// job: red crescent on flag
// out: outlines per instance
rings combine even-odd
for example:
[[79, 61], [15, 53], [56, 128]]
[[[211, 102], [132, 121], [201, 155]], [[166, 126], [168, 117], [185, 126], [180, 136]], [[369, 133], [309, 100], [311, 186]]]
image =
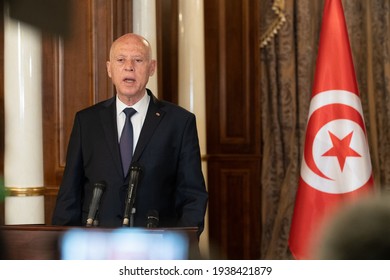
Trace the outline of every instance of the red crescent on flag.
[[319, 130], [325, 125], [329, 122], [336, 120], [343, 119], [351, 120], [359, 125], [366, 135], [364, 123], [361, 113], [354, 108], [345, 104], [333, 103], [321, 107], [314, 111], [309, 120], [307, 125], [306, 142], [304, 150], [304, 157], [308, 167], [316, 174], [321, 177], [327, 179], [332, 180], [328, 177], [319, 169], [314, 160], [313, 153], [313, 144], [316, 136]]

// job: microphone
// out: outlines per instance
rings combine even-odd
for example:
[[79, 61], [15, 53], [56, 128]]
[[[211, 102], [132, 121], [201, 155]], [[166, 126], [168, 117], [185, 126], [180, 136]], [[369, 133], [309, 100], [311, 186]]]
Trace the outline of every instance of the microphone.
[[136, 190], [138, 185], [140, 174], [142, 170], [138, 163], [132, 163], [129, 169], [130, 175], [130, 177], [128, 191], [126, 200], [124, 216], [122, 226], [127, 227], [132, 227], [133, 225], [133, 215], [135, 212], [134, 204], [136, 195]]
[[147, 223], [146, 227], [149, 228], [156, 228], [158, 226], [159, 220], [159, 215], [158, 211], [154, 210], [149, 210], [147, 216]]
[[93, 194], [92, 199], [90, 204], [88, 216], [86, 224], [87, 227], [91, 227], [93, 225], [97, 225], [97, 221], [95, 221], [95, 220], [98, 210], [101, 198], [102, 195], [106, 187], [106, 182], [102, 181], [101, 182], [95, 183], [94, 186]]

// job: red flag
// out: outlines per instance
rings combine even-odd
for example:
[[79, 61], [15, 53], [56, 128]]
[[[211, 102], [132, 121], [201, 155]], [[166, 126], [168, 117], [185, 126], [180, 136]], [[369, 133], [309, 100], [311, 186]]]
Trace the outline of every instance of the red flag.
[[315, 250], [312, 246], [318, 241], [321, 231], [326, 219], [330, 218], [340, 206], [373, 190], [373, 179], [367, 137], [349, 42], [347, 30], [341, 0], [325, 0], [315, 76], [314, 81], [306, 130], [305, 144], [299, 183], [289, 238], [289, 248], [296, 259], [311, 259]]

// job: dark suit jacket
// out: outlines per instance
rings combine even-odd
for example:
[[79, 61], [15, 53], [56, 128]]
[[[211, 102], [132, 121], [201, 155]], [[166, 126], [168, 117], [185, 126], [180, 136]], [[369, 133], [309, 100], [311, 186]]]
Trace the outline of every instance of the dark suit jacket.
[[[137, 162], [143, 169], [136, 193], [134, 225], [138, 227], [146, 227], [148, 210], [157, 210], [159, 214], [159, 227], [166, 227], [197, 226], [202, 232], [208, 196], [205, 188], [205, 184], [201, 169], [200, 151], [197, 132], [195, 115], [176, 105], [163, 101], [157, 100], [148, 89], [151, 98], [147, 113], [133, 157], [133, 162]], [[55, 208], [52, 221], [52, 225], [62, 225], [81, 226], [86, 224], [94, 183], [101, 181], [106, 181], [107, 185], [100, 202], [98, 217], [100, 227], [120, 227], [122, 223], [129, 180], [129, 176], [123, 177], [118, 140], [115, 97], [80, 111], [76, 114], [68, 148], [66, 165]]]

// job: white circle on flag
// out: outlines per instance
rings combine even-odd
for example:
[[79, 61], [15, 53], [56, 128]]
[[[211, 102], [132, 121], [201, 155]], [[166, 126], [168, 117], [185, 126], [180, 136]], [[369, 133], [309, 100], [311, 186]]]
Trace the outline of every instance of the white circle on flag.
[[[325, 193], [338, 194], [351, 192], [365, 185], [372, 175], [372, 171], [367, 140], [365, 132], [357, 122], [351, 119], [344, 119], [334, 119], [325, 123], [319, 128], [314, 137], [311, 152], [314, 163], [308, 164], [303, 156], [301, 171], [301, 177], [311, 187]], [[328, 91], [317, 95], [317, 101], [315, 104], [315, 109], [311, 111], [310, 118], [316, 110], [320, 110], [322, 107], [318, 106], [322, 102], [318, 102], [321, 96], [326, 96], [326, 101], [323, 105], [336, 104], [340, 105], [340, 97], [344, 95], [344, 99], [342, 103], [350, 108], [352, 107], [362, 115], [360, 107], [356, 106], [356, 95], [346, 91]], [[336, 147], [347, 138], [350, 133], [350, 141], [344, 142], [345, 150]], [[351, 99], [352, 104], [348, 104], [348, 96], [354, 96], [355, 98]], [[332, 103], [332, 97], [338, 97], [333, 99], [334, 103]], [[333, 138], [332, 143], [331, 133]]]

